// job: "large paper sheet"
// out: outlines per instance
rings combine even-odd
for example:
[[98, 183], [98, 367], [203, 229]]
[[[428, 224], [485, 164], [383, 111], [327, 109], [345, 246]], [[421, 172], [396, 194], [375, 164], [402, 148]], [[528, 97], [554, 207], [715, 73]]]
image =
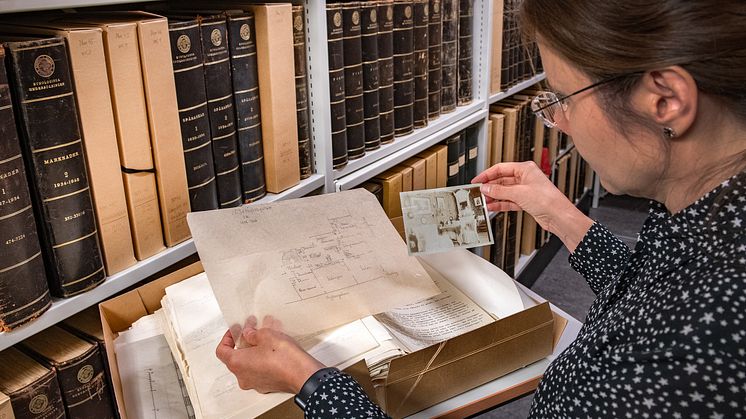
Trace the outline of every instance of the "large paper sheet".
[[190, 213], [188, 221], [200, 257], [227, 325], [242, 325], [248, 316], [253, 315], [260, 319], [266, 315], [272, 315], [281, 321], [286, 332], [292, 336], [301, 336], [324, 330], [438, 294], [439, 290], [416, 259], [407, 255], [407, 249], [374, 196], [362, 189], [347, 191], [261, 205], [250, 205], [232, 209]]
[[452, 284], [469, 297], [482, 308], [498, 318], [503, 318], [524, 310], [524, 305], [513, 279], [503, 271], [482, 258], [466, 250], [460, 249], [449, 252], [424, 255], [417, 256], [421, 261], [433, 268], [445, 277]]

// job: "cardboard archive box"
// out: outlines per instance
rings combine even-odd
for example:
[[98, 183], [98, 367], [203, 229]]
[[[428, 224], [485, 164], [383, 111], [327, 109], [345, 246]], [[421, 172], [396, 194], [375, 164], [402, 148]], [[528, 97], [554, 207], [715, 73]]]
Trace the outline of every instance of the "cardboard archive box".
[[[546, 302], [528, 308], [511, 316], [500, 319], [488, 325], [392, 361], [385, 385], [377, 388], [374, 399], [379, 399], [389, 414], [395, 417], [407, 416], [518, 369], [551, 354], [566, 322], [563, 318], [554, 315]], [[106, 344], [107, 348], [114, 348], [113, 342], [118, 333], [129, 328], [134, 321], [160, 308], [160, 302], [168, 286], [193, 276], [203, 271], [201, 264], [197, 262], [99, 305]], [[113, 351], [106, 351], [111, 370], [111, 377], [119, 411], [123, 419], [127, 419], [116, 355]], [[362, 361], [345, 370], [361, 383], [369, 395], [374, 395], [366, 366]], [[266, 413], [261, 417], [302, 417], [302, 412], [294, 405], [291, 399]]]
[[[142, 317], [153, 313], [161, 307], [161, 300], [165, 295], [165, 289], [169, 286], [203, 272], [200, 261], [192, 264], [119, 296], [99, 304], [106, 348], [111, 348], [106, 354], [110, 369], [113, 391], [116, 399], [116, 403], [121, 419], [128, 419], [122, 391], [122, 386], [116, 357], [114, 341], [118, 333], [128, 329], [134, 322]], [[303, 413], [295, 404], [292, 398], [277, 406], [259, 417], [263, 419], [278, 418], [303, 418]], [[376, 401], [372, 383], [368, 374], [368, 368], [363, 360], [343, 370], [354, 377], [372, 399]]]

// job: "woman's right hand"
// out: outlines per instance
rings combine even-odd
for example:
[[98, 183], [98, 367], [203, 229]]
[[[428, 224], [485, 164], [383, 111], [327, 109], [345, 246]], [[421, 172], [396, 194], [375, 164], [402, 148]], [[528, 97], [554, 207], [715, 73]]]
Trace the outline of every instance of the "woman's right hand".
[[591, 219], [586, 216], [560, 191], [553, 184], [533, 161], [527, 162], [516, 162], [500, 163], [493, 166], [481, 173], [473, 179], [471, 183], [483, 183], [481, 189], [486, 198], [488, 211], [518, 211], [522, 210], [528, 212], [542, 228], [558, 236], [565, 244], [572, 253], [593, 223]]

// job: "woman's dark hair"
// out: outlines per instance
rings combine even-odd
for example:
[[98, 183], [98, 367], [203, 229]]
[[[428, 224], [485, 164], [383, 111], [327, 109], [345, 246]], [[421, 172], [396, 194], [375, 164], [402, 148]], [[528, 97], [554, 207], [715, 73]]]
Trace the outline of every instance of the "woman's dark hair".
[[[686, 69], [694, 78], [700, 91], [722, 100], [746, 121], [746, 0], [524, 0], [521, 4], [520, 17], [524, 34], [530, 37], [537, 37], [594, 80], [600, 80], [608, 77], [679, 65]], [[629, 88], [630, 81], [623, 79], [604, 85], [602, 90], [624, 90]]]
[[[746, 0], [522, 0], [518, 13], [524, 38], [540, 40], [594, 81], [616, 76], [630, 74], [598, 87], [602, 105], [615, 116], [610, 119], [622, 133], [629, 126], [641, 126], [660, 131], [661, 127], [653, 126], [631, 110], [629, 96], [643, 72], [675, 65], [679, 65], [692, 75], [700, 92], [709, 96], [742, 123], [746, 123]], [[746, 155], [741, 152], [732, 162], [743, 167]]]

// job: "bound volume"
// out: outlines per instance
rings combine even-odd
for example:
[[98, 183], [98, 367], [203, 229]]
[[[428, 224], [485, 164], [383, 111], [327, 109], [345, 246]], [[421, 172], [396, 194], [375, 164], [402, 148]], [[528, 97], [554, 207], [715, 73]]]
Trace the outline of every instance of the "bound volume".
[[381, 139], [379, 123], [379, 75], [378, 52], [378, 36], [379, 26], [378, 21], [377, 0], [361, 1], [361, 36], [363, 75], [364, 128], [365, 136], [365, 150], [373, 150], [380, 147]]
[[441, 81], [442, 77], [441, 72], [441, 61], [442, 23], [441, 0], [432, 0], [430, 4], [430, 13], [428, 27], [428, 119], [434, 119], [440, 116], [441, 106]]
[[303, 5], [292, 5], [293, 31], [295, 73], [296, 105], [298, 137], [300, 176], [301, 180], [307, 178], [313, 173], [312, 162], [312, 150], [310, 136], [310, 127], [308, 103], [308, 85], [306, 77], [307, 66], [304, 7]]
[[46, 366], [55, 370], [67, 416], [71, 419], [106, 418], [115, 418], [112, 400], [106, 382], [104, 367], [98, 345], [78, 337], [57, 326], [53, 326], [21, 342], [22, 348], [39, 360]]
[[219, 202], [221, 208], [241, 206], [243, 197], [237, 151], [237, 134], [235, 120], [235, 115], [227, 33], [226, 17], [214, 16], [200, 20], [201, 39], [203, 48], [204, 72], [211, 132]]
[[473, 97], [472, 82], [472, 69], [473, 43], [472, 38], [473, 4], [473, 0], [459, 0], [459, 20], [458, 65], [458, 106], [466, 105], [471, 102]]
[[65, 418], [65, 412], [56, 373], [53, 369], [46, 368], [13, 346], [0, 352], [0, 391], [10, 397], [14, 416], [19, 419], [36, 418]]
[[[39, 316], [50, 307], [51, 303], [30, 195], [11, 102], [10, 91], [4, 65], [0, 65], [0, 144], [0, 256], [0, 315], [0, 330], [9, 331]], [[5, 53], [0, 45], [0, 63], [4, 63]]]
[[447, 153], [447, 186], [456, 186], [462, 184], [460, 181], [459, 171], [460, 167], [459, 162], [459, 149], [461, 141], [460, 133], [446, 139]]
[[441, 113], [446, 113], [455, 110], [457, 103], [457, 78], [459, 23], [459, 0], [442, 0], [442, 35], [441, 74], [442, 78], [441, 83]]
[[394, 110], [395, 136], [407, 135], [413, 131], [414, 76], [413, 43], [413, 11], [412, 2], [407, 0], [394, 0], [393, 54], [394, 82]]
[[218, 208], [217, 186], [210, 133], [210, 125], [204, 75], [203, 54], [198, 20], [190, 20], [181, 22], [170, 20], [169, 30], [177, 98], [191, 210], [194, 212], [214, 209]]
[[64, 39], [55, 37], [46, 39], [7, 43], [11, 58], [12, 77], [26, 163], [31, 173], [35, 214], [38, 222], [50, 290], [57, 296], [68, 297], [95, 287], [106, 278], [99, 246], [94, 212], [89, 188], [76, 107]]
[[332, 150], [332, 160], [333, 168], [340, 168], [348, 162], [347, 147], [346, 124], [345, 93], [345, 81], [342, 7], [340, 3], [327, 3], [326, 15], [327, 19], [328, 63], [329, 72]]
[[458, 177], [458, 184], [460, 185], [466, 183], [466, 130], [460, 132], [459, 136], [458, 151], [458, 164], [459, 168]]
[[428, 57], [429, 43], [428, 39], [429, 29], [429, 0], [414, 0], [414, 19], [413, 36], [414, 58], [413, 70], [414, 80], [414, 97], [413, 116], [414, 128], [420, 128], [426, 126], [428, 121]]
[[465, 130], [466, 140], [465, 147], [466, 145], [466, 171], [464, 183], [469, 183], [477, 174], [478, 143], [478, 133], [476, 128], [470, 127]]
[[239, 157], [241, 165], [241, 182], [243, 190], [242, 201], [248, 203], [255, 201], [266, 195], [266, 191], [260, 109], [260, 101], [258, 80], [255, 26], [255, 20], [252, 13], [232, 14], [228, 13], [227, 19], [233, 92], [236, 118], [237, 138]]
[[360, 6], [359, 2], [343, 3], [342, 9], [343, 15], [343, 32], [345, 83], [345, 103], [346, 115], [347, 149], [348, 159], [361, 158], [365, 152], [363, 97], [363, 89]]
[[394, 87], [393, 58], [393, 29], [394, 25], [393, 16], [393, 0], [379, 0], [378, 7], [379, 29], [377, 38], [378, 48], [379, 90], [379, 126], [382, 145], [394, 141], [395, 132], [394, 121]]

